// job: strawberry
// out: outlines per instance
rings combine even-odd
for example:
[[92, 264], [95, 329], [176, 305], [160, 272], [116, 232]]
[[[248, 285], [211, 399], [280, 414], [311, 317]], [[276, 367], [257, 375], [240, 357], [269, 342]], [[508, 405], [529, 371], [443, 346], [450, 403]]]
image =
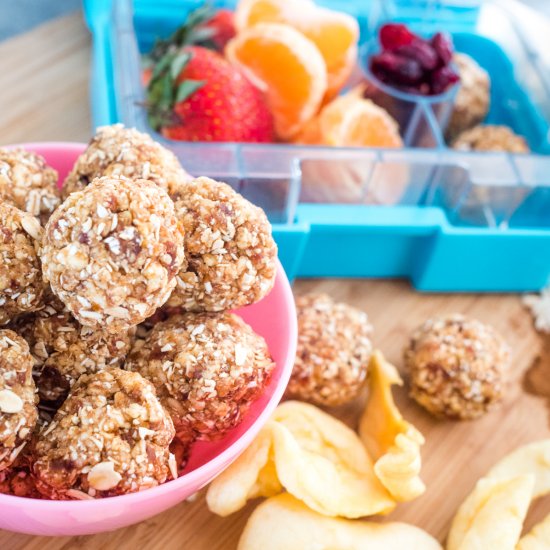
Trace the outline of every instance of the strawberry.
[[226, 44], [236, 35], [236, 31], [234, 21], [234, 15], [232, 11], [227, 9], [220, 9], [205, 23], [201, 27], [212, 30], [212, 35], [210, 39], [217, 51], [223, 52]]
[[166, 54], [154, 67], [148, 89], [149, 120], [152, 126], [168, 138], [186, 141], [201, 141], [268, 142], [273, 141], [274, 132], [272, 116], [266, 105], [262, 94], [246, 77], [240, 69], [232, 65], [216, 52], [199, 46], [188, 46], [175, 53]]

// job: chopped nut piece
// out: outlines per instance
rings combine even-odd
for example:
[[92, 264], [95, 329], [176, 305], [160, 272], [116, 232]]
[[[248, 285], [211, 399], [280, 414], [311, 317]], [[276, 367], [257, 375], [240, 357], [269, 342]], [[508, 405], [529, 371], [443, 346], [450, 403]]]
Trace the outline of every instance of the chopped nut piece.
[[22, 411], [24, 405], [23, 401], [17, 394], [12, 391], [8, 389], [0, 390], [0, 411], [6, 413], [17, 413]]
[[[171, 420], [158, 401], [153, 386], [138, 374], [114, 368], [101, 371], [92, 375], [83, 375], [74, 386], [69, 396], [57, 413], [49, 428], [41, 433], [36, 444], [33, 472], [37, 479], [37, 489], [48, 498], [63, 499], [75, 498], [74, 490], [99, 498], [134, 492], [163, 483], [169, 474], [169, 445], [174, 436], [174, 428]], [[137, 405], [142, 408], [143, 414], [138, 420], [129, 412]], [[140, 435], [139, 428], [151, 430], [155, 433], [145, 440]]]
[[171, 194], [172, 188], [192, 179], [182, 167], [174, 154], [170, 151], [154, 141], [148, 134], [142, 133], [132, 128], [124, 128], [121, 124], [99, 127], [97, 132], [90, 142], [87, 148], [78, 158], [72, 170], [64, 181], [62, 192], [65, 199], [73, 192], [82, 190], [95, 178], [103, 176], [123, 176], [134, 179], [148, 179]]
[[180, 307], [189, 311], [219, 311], [233, 309], [256, 302], [268, 294], [273, 286], [276, 273], [277, 248], [271, 234], [271, 227], [263, 211], [246, 200], [225, 183], [217, 182], [208, 178], [200, 177], [182, 186], [171, 195], [175, 202], [176, 213], [184, 228], [186, 256], [188, 267], [180, 271], [177, 278], [177, 285], [168, 302], [169, 306]]
[[116, 471], [115, 471], [113, 462], [109, 461], [105, 461], [94, 465], [88, 473], [88, 482], [91, 487], [97, 490], [106, 491], [114, 488], [122, 480], [122, 476]]
[[414, 332], [410, 342], [404, 353], [405, 364], [410, 373], [411, 383], [411, 396], [421, 405], [434, 415], [459, 420], [473, 419], [482, 415], [502, 398], [504, 381], [509, 359], [509, 348], [493, 328], [478, 321], [468, 319], [461, 315], [456, 314], [447, 317], [430, 319]]
[[[47, 224], [41, 254], [45, 277], [51, 284], [52, 289], [75, 317], [84, 325], [114, 333], [136, 325], [149, 316], [166, 301], [176, 283], [176, 275], [184, 263], [183, 235], [174, 213], [174, 205], [166, 193], [150, 181], [105, 177], [96, 179], [82, 191], [74, 193], [56, 210]], [[107, 217], [99, 218], [97, 211], [100, 204], [110, 213]], [[118, 220], [115, 230], [109, 231], [115, 214]], [[167, 253], [171, 258], [171, 263], [160, 261]], [[88, 232], [84, 230], [90, 219], [92, 223]]]
[[170, 452], [169, 457], [168, 464], [172, 478], [177, 480], [178, 476], [178, 471], [176, 459], [174, 454]]
[[45, 159], [40, 155], [20, 149], [8, 149], [0, 148], [0, 198], [10, 202], [18, 208], [29, 213], [44, 224], [60, 202], [60, 192], [57, 186], [58, 176], [57, 172], [46, 164]]
[[39, 222], [33, 217], [28, 216], [24, 216], [21, 220], [21, 224], [24, 230], [35, 240], [40, 242], [42, 235], [42, 230]]
[[[238, 316], [227, 313], [190, 313], [174, 316], [164, 322], [157, 324], [142, 344], [132, 351], [126, 363], [126, 369], [138, 372], [153, 383], [161, 401], [171, 415], [179, 437], [184, 441], [190, 441], [198, 437], [202, 439], [213, 439], [223, 436], [227, 431], [240, 423], [250, 404], [260, 396], [269, 380], [274, 366], [264, 339], [258, 335]], [[236, 360], [237, 345], [246, 351], [246, 361], [239, 365]]]
[[364, 385], [372, 352], [371, 334], [372, 330], [367, 314], [344, 303], [337, 303], [325, 294], [310, 294], [296, 297], [298, 321], [298, 342], [296, 359], [292, 375], [285, 395], [326, 406], [337, 406], [350, 401], [356, 397]]

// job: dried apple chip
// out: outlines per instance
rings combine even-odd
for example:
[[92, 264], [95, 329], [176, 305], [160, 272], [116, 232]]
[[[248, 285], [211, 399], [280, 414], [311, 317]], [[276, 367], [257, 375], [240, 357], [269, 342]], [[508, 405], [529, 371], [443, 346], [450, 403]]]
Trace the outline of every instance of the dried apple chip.
[[535, 484], [533, 498], [537, 498], [550, 493], [550, 439], [546, 439], [522, 446], [509, 454], [499, 461], [488, 473], [488, 477], [493, 478], [508, 478], [527, 473], [535, 474]]
[[474, 490], [466, 499], [460, 507], [453, 521], [447, 543], [447, 550], [483, 550], [487, 549], [514, 550], [521, 534], [523, 523], [529, 507], [535, 481], [533, 474], [525, 474], [509, 479], [496, 479], [484, 478], [479, 481]]
[[440, 544], [426, 532], [414, 526], [402, 523], [391, 523], [381, 524], [364, 521], [357, 521], [323, 516], [308, 508], [305, 504], [288, 494], [281, 494], [265, 501], [256, 508], [250, 517], [239, 541], [238, 550], [303, 550], [307, 549], [326, 550], [441, 550]]
[[273, 416], [276, 425], [273, 427], [275, 463], [279, 479], [287, 491], [316, 511], [327, 516], [339, 516], [351, 518], [387, 513], [395, 507], [395, 502], [376, 477], [370, 458], [356, 433], [340, 421], [311, 405], [295, 401], [288, 401], [278, 407]]
[[250, 447], [210, 485], [207, 494], [207, 503], [212, 512], [225, 516], [243, 507], [247, 500], [260, 496], [270, 496], [280, 492], [284, 489], [318, 512], [327, 515], [353, 518], [390, 512], [395, 506], [395, 501], [376, 477], [371, 459], [356, 433], [338, 420], [311, 405], [294, 401], [288, 401], [277, 408], [271, 419]]
[[394, 402], [391, 389], [392, 385], [402, 385], [403, 383], [396, 368], [386, 360], [380, 351], [375, 351], [369, 366], [369, 395], [366, 407], [360, 421], [359, 434], [368, 451], [375, 461], [374, 469], [378, 478], [395, 500], [402, 502], [409, 501], [424, 493], [426, 487], [419, 476], [421, 468], [420, 448], [424, 443], [424, 437], [415, 427], [404, 419]]
[[254, 441], [241, 455], [238, 459], [234, 462], [211, 483], [206, 494], [207, 505], [212, 512], [222, 516], [226, 516], [242, 508], [248, 500], [259, 497], [268, 497], [280, 493], [283, 489], [278, 479], [273, 460], [272, 451], [272, 424], [270, 421], [260, 432]]

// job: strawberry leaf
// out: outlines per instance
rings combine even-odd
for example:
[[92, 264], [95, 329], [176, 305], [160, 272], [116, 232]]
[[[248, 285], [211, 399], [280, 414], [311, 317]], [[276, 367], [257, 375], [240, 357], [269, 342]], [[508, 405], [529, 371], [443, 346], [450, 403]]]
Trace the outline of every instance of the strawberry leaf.
[[175, 32], [165, 40], [157, 39], [153, 48], [145, 57], [148, 62], [154, 63], [158, 61], [168, 53], [187, 45], [195, 44], [209, 39], [214, 33], [209, 29], [201, 29], [200, 26], [205, 23], [214, 15], [215, 11], [211, 5], [206, 4], [189, 13], [189, 14], [184, 24], [177, 28]]
[[170, 73], [173, 80], [176, 80], [191, 58], [192, 54], [188, 52], [184, 52], [175, 56], [172, 60], [170, 64]]
[[168, 53], [161, 58], [154, 64], [153, 69], [151, 76], [151, 83], [164, 73], [171, 64], [175, 58], [176, 54], [172, 53]]
[[182, 82], [178, 87], [175, 98], [177, 104], [178, 103], [184, 101], [207, 83], [205, 81], [201, 81], [189, 79]]

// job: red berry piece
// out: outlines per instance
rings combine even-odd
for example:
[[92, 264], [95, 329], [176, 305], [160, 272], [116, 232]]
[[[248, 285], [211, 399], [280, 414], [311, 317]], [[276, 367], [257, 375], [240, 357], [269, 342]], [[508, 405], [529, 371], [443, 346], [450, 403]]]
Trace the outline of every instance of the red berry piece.
[[444, 92], [451, 86], [460, 80], [460, 76], [449, 67], [441, 67], [433, 72], [430, 79], [431, 91], [432, 94], [440, 94]]
[[390, 52], [383, 52], [371, 58], [371, 70], [376, 75], [385, 74], [385, 82], [396, 84], [400, 84], [409, 85], [418, 83], [423, 78], [423, 71], [421, 66], [416, 60], [398, 56]]
[[384, 25], [380, 28], [379, 35], [381, 44], [384, 50], [393, 50], [397, 48], [411, 43], [416, 37], [405, 25], [401, 24], [390, 23]]
[[439, 59], [437, 54], [433, 47], [428, 42], [418, 39], [410, 43], [399, 47], [394, 50], [394, 54], [417, 61], [424, 70], [430, 71], [436, 68], [439, 63]]
[[451, 61], [453, 56], [454, 50], [454, 45], [451, 37], [447, 33], [439, 32], [433, 36], [431, 40], [431, 44], [437, 55], [440, 61], [441, 65], [448, 65]]
[[207, 21], [203, 26], [205, 28], [211, 29], [212, 33], [211, 41], [215, 46], [216, 50], [223, 52], [226, 44], [234, 37], [236, 33], [234, 21], [234, 14], [231, 10], [225, 9], [221, 9], [216, 12], [214, 16]]

